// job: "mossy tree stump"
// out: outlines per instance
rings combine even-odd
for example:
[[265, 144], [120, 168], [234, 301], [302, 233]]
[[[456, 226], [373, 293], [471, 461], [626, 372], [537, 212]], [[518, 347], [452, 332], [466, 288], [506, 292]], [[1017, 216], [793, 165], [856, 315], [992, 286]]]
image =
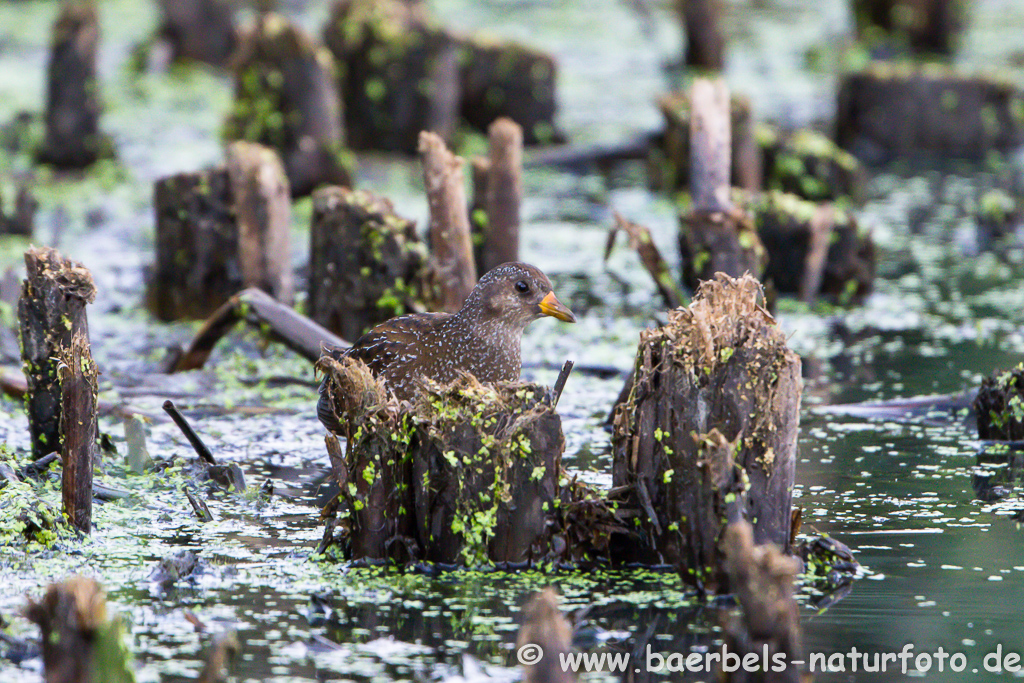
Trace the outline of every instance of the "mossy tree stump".
[[109, 156], [111, 152], [110, 141], [100, 132], [99, 121], [102, 108], [96, 63], [100, 30], [96, 7], [90, 0], [74, 0], [63, 4], [53, 29], [53, 41], [49, 65], [45, 119], [46, 129], [44, 141], [38, 152], [39, 160], [59, 167], [78, 168], [90, 165], [103, 156]]
[[789, 545], [801, 389], [800, 358], [786, 347], [785, 335], [759, 302], [763, 295], [758, 282], [749, 276], [736, 279], [722, 275], [702, 284], [692, 305], [670, 312], [668, 325], [642, 333], [635, 369], [635, 379], [628, 400], [616, 410], [613, 438], [613, 485], [629, 487], [632, 505], [648, 512], [640, 522], [659, 561], [675, 564], [686, 582], [708, 592], [729, 591], [720, 544], [727, 522], [745, 518], [753, 524], [756, 543], [772, 542], [784, 549]]
[[1024, 137], [1024, 104], [1022, 92], [1010, 81], [968, 75], [940, 65], [893, 64], [878, 62], [859, 72], [846, 75], [840, 83], [836, 120], [836, 139], [840, 145], [866, 161], [877, 162], [921, 153], [980, 160], [993, 151], [1007, 152], [1019, 145]]
[[1006, 441], [1024, 441], [1024, 362], [1009, 371], [996, 373], [984, 379], [974, 402], [977, 419], [978, 434], [980, 439]]
[[324, 30], [324, 41], [333, 53], [339, 66], [338, 81], [343, 100], [348, 143], [355, 149], [375, 149], [416, 153], [420, 131], [432, 131], [449, 140], [456, 127], [459, 97], [458, 53], [456, 43], [426, 15], [425, 7], [392, 0], [340, 0], [334, 3], [332, 14]]
[[550, 555], [549, 520], [554, 518], [564, 437], [548, 388], [518, 383], [483, 385], [468, 375], [446, 386], [426, 382], [413, 405], [400, 405], [360, 361], [323, 357], [317, 366], [333, 379], [328, 384], [333, 408], [347, 437], [342, 494], [349, 511], [349, 554], [356, 559], [408, 561], [417, 560], [472, 566], [498, 562], [523, 563]]
[[859, 303], [872, 291], [876, 264], [875, 248], [870, 233], [860, 228], [854, 216], [849, 212], [831, 204], [814, 204], [792, 195], [773, 191], [751, 198], [748, 211], [753, 215], [760, 239], [769, 257], [763, 278], [779, 293], [796, 295], [803, 301], [811, 303], [819, 296], [824, 296], [832, 303], [846, 305]]
[[[94, 300], [96, 291], [90, 271], [80, 264], [65, 258], [52, 248], [31, 248], [25, 254], [27, 276], [23, 284], [18, 308], [22, 349], [22, 360], [27, 382], [26, 404], [31, 435], [33, 457], [37, 459], [60, 448], [61, 388], [58, 379], [59, 358], [62, 350], [71, 348], [74, 337], [81, 336], [88, 340], [88, 325], [85, 307]], [[95, 431], [95, 413], [92, 418]]]
[[866, 179], [864, 168], [856, 157], [842, 149], [822, 133], [808, 129], [801, 129], [785, 135], [770, 125], [758, 125], [756, 132], [757, 140], [763, 156], [764, 189], [787, 192], [812, 201], [832, 201], [844, 197], [858, 202], [862, 196]]
[[154, 206], [156, 214], [156, 261], [147, 294], [147, 306], [161, 320], [207, 317], [236, 293], [247, 287], [260, 287], [285, 303], [291, 303], [293, 288], [290, 255], [290, 200], [287, 181], [280, 160], [271, 149], [252, 143], [237, 142], [229, 147], [227, 166], [180, 174], [159, 180], [155, 186]]
[[314, 193], [310, 259], [309, 317], [344, 338], [353, 341], [370, 328], [395, 316], [423, 308], [429, 279], [428, 257], [426, 247], [417, 236], [414, 223], [396, 215], [390, 202], [367, 191], [353, 191], [339, 187], [325, 187]]
[[461, 60], [461, 115], [468, 124], [479, 131], [488, 132], [493, 122], [500, 118], [507, 118], [522, 126], [522, 142], [529, 145], [558, 143], [564, 141], [564, 135], [555, 127], [557, 64], [552, 56], [530, 47], [513, 42], [503, 42], [475, 35], [463, 42]]
[[235, 100], [225, 126], [225, 134], [228, 139], [255, 142], [275, 148], [283, 159], [293, 196], [305, 196], [320, 184], [349, 184], [350, 178], [344, 140], [342, 102], [336, 85], [334, 63], [329, 50], [317, 44], [285, 18], [272, 12], [260, 16], [252, 30], [245, 36], [234, 59], [235, 83]]

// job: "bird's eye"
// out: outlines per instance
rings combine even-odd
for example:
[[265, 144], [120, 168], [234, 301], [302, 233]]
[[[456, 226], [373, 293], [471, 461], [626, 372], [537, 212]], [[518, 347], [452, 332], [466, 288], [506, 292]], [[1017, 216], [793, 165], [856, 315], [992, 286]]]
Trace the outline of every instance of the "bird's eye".
[[515, 285], [516, 290], [521, 293], [527, 293], [530, 289], [529, 284], [525, 281], [518, 281]]

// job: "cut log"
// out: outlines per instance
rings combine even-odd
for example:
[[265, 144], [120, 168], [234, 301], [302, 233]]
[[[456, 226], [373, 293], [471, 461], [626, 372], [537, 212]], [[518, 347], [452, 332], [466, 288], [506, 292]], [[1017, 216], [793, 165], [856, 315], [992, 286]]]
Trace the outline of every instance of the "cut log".
[[339, 64], [339, 90], [342, 94], [348, 143], [355, 149], [375, 149], [416, 153], [420, 131], [432, 131], [449, 140], [456, 128], [459, 96], [458, 55], [456, 43], [427, 17], [425, 7], [391, 0], [339, 0], [333, 4], [332, 14], [324, 30], [324, 40]]
[[22, 358], [27, 384], [26, 405], [31, 433], [33, 458], [37, 459], [60, 448], [60, 407], [61, 391], [58, 380], [58, 358], [61, 348], [70, 348], [75, 337], [80, 335], [88, 339], [88, 325], [85, 306], [94, 300], [96, 291], [90, 272], [79, 263], [69, 260], [51, 248], [30, 248], [25, 255], [27, 276], [23, 284], [18, 310], [22, 345]]
[[256, 142], [275, 148], [281, 156], [287, 172], [291, 192], [295, 196], [306, 196], [322, 183], [348, 185], [350, 181], [350, 164], [344, 146], [342, 103], [336, 84], [333, 59], [326, 48], [315, 43], [302, 31], [285, 18], [272, 12], [260, 16], [254, 28], [245, 36], [233, 61], [235, 76], [235, 101], [225, 126], [225, 134], [228, 139]]
[[678, 11], [682, 18], [686, 41], [683, 62], [686, 67], [712, 71], [722, 71], [724, 67], [725, 42], [722, 29], [722, 0], [677, 0]]
[[501, 118], [494, 121], [488, 129], [490, 153], [486, 186], [485, 203], [487, 218], [481, 250], [482, 259], [479, 265], [479, 274], [485, 273], [501, 264], [519, 260], [519, 247], [520, 209], [523, 194], [522, 171], [522, 156], [523, 132], [520, 126], [508, 118]]
[[97, 416], [98, 373], [91, 355], [87, 334], [79, 333], [74, 335], [70, 345], [59, 350], [58, 369], [61, 397], [61, 416], [62, 496], [64, 513], [78, 530], [87, 534], [91, 532], [91, 522], [93, 491], [93, 471], [98, 433]]
[[367, 191], [353, 191], [338, 187], [325, 187], [314, 193], [310, 251], [309, 316], [319, 324], [347, 339], [357, 339], [375, 325], [404, 313], [424, 310], [431, 276], [426, 248], [417, 235], [414, 223], [398, 216], [390, 202]]
[[100, 28], [95, 4], [88, 0], [74, 0], [63, 4], [53, 28], [53, 41], [48, 71], [46, 111], [46, 134], [38, 155], [40, 161], [64, 168], [80, 168], [90, 165], [102, 156], [109, 156], [111, 152], [110, 141], [100, 132], [99, 121], [102, 107], [96, 62]]
[[836, 139], [840, 145], [864, 160], [873, 163], [925, 153], [944, 157], [954, 157], [981, 160], [991, 151], [1009, 152], [1024, 141], [1024, 94], [1010, 81], [965, 74], [954, 69], [931, 64], [922, 66], [877, 62], [860, 72], [845, 75], [840, 84], [836, 120]]
[[463, 178], [462, 159], [452, 154], [438, 135], [425, 132], [420, 135], [419, 149], [423, 163], [424, 183], [430, 210], [430, 244], [437, 270], [439, 291], [438, 310], [457, 312], [476, 284], [476, 271]]
[[787, 192], [812, 201], [833, 201], [844, 196], [858, 202], [863, 196], [866, 179], [864, 168], [856, 157], [843, 150], [823, 134], [809, 129], [801, 129], [789, 134], [783, 134], [771, 126], [759, 125], [755, 133], [763, 156], [764, 185], [766, 189]]
[[171, 59], [175, 61], [194, 60], [222, 67], [227, 64], [237, 42], [236, 32], [233, 23], [233, 7], [225, 0], [160, 0], [161, 20], [158, 36], [168, 41], [171, 49]]
[[461, 73], [461, 115], [469, 125], [481, 131], [487, 131], [497, 118], [508, 118], [521, 126], [523, 142], [528, 145], [561, 143], [566, 138], [555, 125], [557, 64], [553, 57], [538, 50], [513, 42], [498, 41], [478, 36], [464, 40]]
[[785, 550], [789, 544], [801, 387], [800, 358], [786, 347], [786, 336], [759, 303], [762, 295], [759, 284], [750, 276], [735, 279], [719, 274], [714, 281], [704, 282], [690, 307], [670, 311], [668, 325], [642, 333], [636, 363], [636, 376], [628, 400], [616, 410], [613, 438], [613, 485], [629, 487], [631, 504], [648, 512], [641, 524], [661, 562], [676, 564], [685, 582], [709, 593], [730, 591], [719, 544], [728, 521], [745, 518], [753, 523], [757, 543], [773, 542]]

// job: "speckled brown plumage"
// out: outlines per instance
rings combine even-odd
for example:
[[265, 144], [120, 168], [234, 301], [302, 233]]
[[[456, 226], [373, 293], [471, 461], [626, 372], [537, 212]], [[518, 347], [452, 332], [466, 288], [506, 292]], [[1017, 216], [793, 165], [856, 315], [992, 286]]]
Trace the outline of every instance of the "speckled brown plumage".
[[[539, 269], [524, 263], [512, 262], [494, 268], [483, 276], [458, 312], [413, 314], [394, 318], [377, 326], [357, 340], [350, 349], [329, 351], [335, 358], [344, 355], [362, 360], [376, 376], [382, 377], [389, 390], [400, 400], [410, 400], [415, 394], [418, 378], [425, 377], [441, 382], [454, 381], [461, 372], [469, 372], [482, 382], [516, 381], [521, 373], [520, 349], [522, 333], [530, 322], [547, 314], [568, 322], [575, 322], [573, 314], [554, 297], [549, 280]], [[330, 404], [325, 381], [321, 386], [317, 410], [319, 419], [331, 430], [338, 431], [338, 423]]]

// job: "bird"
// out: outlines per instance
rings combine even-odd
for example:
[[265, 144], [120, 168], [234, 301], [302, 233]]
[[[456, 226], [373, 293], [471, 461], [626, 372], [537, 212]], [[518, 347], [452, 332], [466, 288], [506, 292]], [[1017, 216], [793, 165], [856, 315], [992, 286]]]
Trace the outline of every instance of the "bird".
[[[382, 378], [386, 387], [398, 400], [413, 400], [422, 377], [441, 383], [453, 382], [465, 371], [484, 383], [518, 381], [521, 371], [521, 337], [527, 325], [545, 315], [573, 324], [577, 319], [570, 309], [558, 300], [546, 275], [537, 267], [521, 262], [508, 262], [492, 269], [483, 275], [456, 313], [435, 312], [411, 314], [393, 318], [378, 325], [362, 336], [349, 349], [330, 349], [323, 352], [337, 359], [343, 356], [363, 361], [374, 376]], [[320, 384], [317, 412], [319, 420], [332, 432], [340, 433], [341, 429], [328, 392], [329, 377]]]

